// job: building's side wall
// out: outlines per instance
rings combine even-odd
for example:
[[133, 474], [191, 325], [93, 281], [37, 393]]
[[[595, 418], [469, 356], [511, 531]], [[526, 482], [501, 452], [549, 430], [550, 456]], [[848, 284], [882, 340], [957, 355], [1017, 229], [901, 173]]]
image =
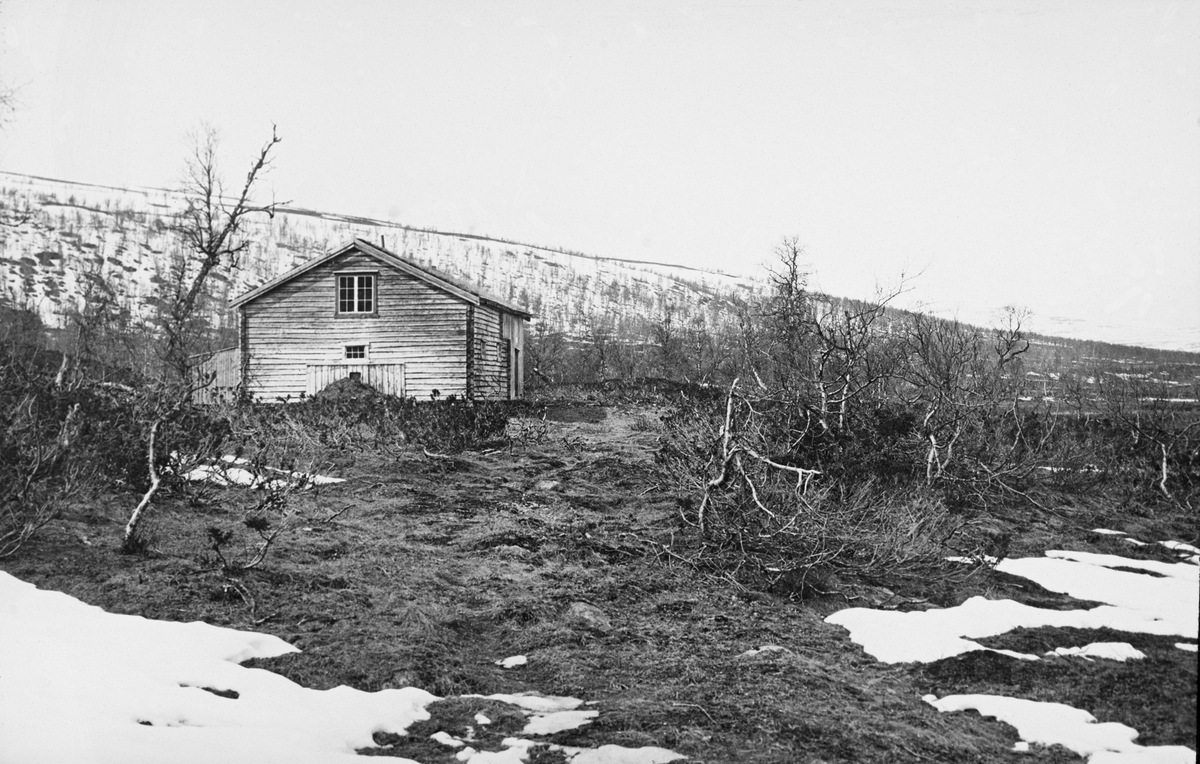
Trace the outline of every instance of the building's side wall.
[[[466, 394], [466, 303], [354, 250], [288, 282], [242, 307], [245, 313], [243, 347], [247, 352], [245, 369], [247, 389], [255, 398], [268, 401], [283, 397], [298, 397], [307, 390], [309, 364], [363, 364], [361, 360], [350, 361], [344, 358], [345, 345], [368, 344], [369, 364], [404, 364], [404, 394], [427, 401], [435, 388], [441, 396]], [[377, 272], [377, 314], [360, 318], [336, 315], [336, 274], [345, 272]]]
[[525, 321], [521, 318], [488, 305], [482, 304], [475, 309], [473, 353], [473, 395], [478, 399], [520, 399], [523, 395]]
[[509, 342], [510, 361], [507, 368], [509, 379], [510, 388], [513, 398], [522, 398], [524, 393], [525, 344], [526, 321], [522, 318], [513, 314], [503, 313], [502, 317], [501, 336]]
[[507, 399], [509, 395], [506, 364], [506, 347], [501, 334], [501, 312], [487, 305], [481, 305], [476, 308], [475, 316], [474, 349], [475, 357], [473, 366], [474, 378], [473, 392], [476, 399]]
[[193, 371], [197, 386], [192, 395], [192, 402], [200, 404], [210, 404], [231, 401], [237, 397], [240, 374], [240, 351], [238, 347], [231, 347], [214, 352], [208, 357], [198, 362]]

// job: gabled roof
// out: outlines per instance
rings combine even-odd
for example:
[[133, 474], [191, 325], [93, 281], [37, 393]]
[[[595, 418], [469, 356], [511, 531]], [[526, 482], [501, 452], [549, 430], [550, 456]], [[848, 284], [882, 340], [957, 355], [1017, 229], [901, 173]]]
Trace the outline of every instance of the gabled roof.
[[289, 271], [230, 301], [230, 307], [240, 307], [270, 292], [293, 279], [325, 264], [350, 251], [355, 250], [471, 305], [484, 304], [527, 319], [533, 317], [529, 311], [498, 299], [448, 276], [361, 239], [357, 238], [342, 247], [305, 262]]

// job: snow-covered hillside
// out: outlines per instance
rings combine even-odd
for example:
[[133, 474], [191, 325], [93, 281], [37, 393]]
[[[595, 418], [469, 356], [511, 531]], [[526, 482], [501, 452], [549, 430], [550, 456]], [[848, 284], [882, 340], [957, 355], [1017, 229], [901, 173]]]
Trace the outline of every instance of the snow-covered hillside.
[[[415, 229], [397, 223], [290, 207], [282, 207], [273, 220], [261, 214], [250, 228], [251, 249], [236, 272], [215, 275], [218, 298], [227, 298], [248, 290], [307, 259], [360, 237], [482, 287], [497, 296], [528, 307], [551, 328], [579, 332], [594, 318], [610, 315], [627, 319], [657, 319], [668, 304], [686, 319], [720, 323], [729, 297], [754, 293], [762, 286], [753, 280], [678, 266], [603, 258], [476, 236]], [[48, 324], [60, 325], [64, 310], [74, 307], [89, 288], [108, 288], [137, 314], [144, 314], [179, 245], [170, 227], [173, 213], [181, 207], [183, 197], [172, 191], [144, 188], [123, 189], [0, 172], [0, 297], [36, 308]]]

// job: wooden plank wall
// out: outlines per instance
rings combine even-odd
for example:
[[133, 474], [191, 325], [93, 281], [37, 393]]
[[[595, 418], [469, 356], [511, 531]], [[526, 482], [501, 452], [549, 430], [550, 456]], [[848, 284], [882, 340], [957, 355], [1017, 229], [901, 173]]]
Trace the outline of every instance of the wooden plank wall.
[[240, 354], [237, 346], [217, 351], [194, 367], [199, 382], [206, 382], [211, 375], [212, 381], [202, 388], [193, 392], [193, 402], [204, 405], [233, 400], [236, 396], [240, 378]]
[[525, 343], [526, 324], [525, 320], [517, 316], [505, 313], [502, 318], [501, 336], [508, 342], [509, 362], [507, 369], [512, 397], [522, 399], [524, 391]]
[[[345, 365], [344, 355], [345, 345], [367, 344], [370, 364], [404, 364], [405, 394], [426, 401], [436, 388], [441, 396], [466, 394], [466, 328], [467, 304], [412, 277], [400, 273], [354, 250], [346, 254], [290, 281], [244, 306], [246, 316], [243, 343], [249, 354], [246, 370], [248, 389], [259, 400], [295, 397], [308, 392], [308, 365]], [[363, 317], [336, 316], [335, 273], [348, 271], [377, 271], [377, 315]]]
[[312, 395], [338, 380], [348, 378], [357, 373], [361, 382], [384, 394], [405, 397], [405, 364], [363, 364], [341, 363], [329, 365], [320, 365], [314, 364], [308, 366], [308, 394]]
[[476, 399], [506, 399], [510, 396], [506, 371], [506, 346], [501, 334], [501, 313], [497, 309], [481, 304], [476, 310], [475, 318], [474, 367], [474, 393]]

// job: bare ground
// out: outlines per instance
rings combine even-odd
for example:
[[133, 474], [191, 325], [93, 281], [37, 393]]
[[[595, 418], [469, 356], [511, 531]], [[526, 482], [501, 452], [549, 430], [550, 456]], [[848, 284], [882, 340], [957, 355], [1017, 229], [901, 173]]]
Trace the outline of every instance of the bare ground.
[[[171, 497], [155, 508], [153, 553], [143, 557], [118, 554], [121, 524], [133, 501], [128, 495], [96, 500], [50, 528], [2, 566], [15, 576], [113, 611], [181, 621], [197, 620], [272, 633], [299, 646], [304, 652], [258, 663], [313, 688], [350, 685], [366, 691], [415, 685], [442, 696], [527, 691], [584, 698], [602, 712], [595, 723], [548, 738], [565, 745], [655, 745], [673, 749], [699, 762], [1077, 761], [1059, 747], [1014, 754], [1015, 730], [975, 714], [941, 714], [920, 699], [925, 693], [992, 692], [1071, 703], [1142, 730], [1142, 743], [1196, 745], [1197, 659], [1161, 638], [1026, 630], [992, 639], [988, 645], [1029, 650], [1108, 639], [1133, 642], [1151, 657], [1144, 664], [1114, 665], [1059, 659], [1030, 664], [979, 652], [925, 666], [881, 665], [822, 618], [837, 609], [871, 603], [834, 596], [804, 602], [746, 590], [732, 581], [701, 574], [660, 550], [680, 530], [675, 500], [654, 468], [658, 411], [652, 406], [559, 405], [549, 408], [545, 426], [532, 419], [513, 422], [518, 444], [442, 459], [415, 453], [398, 461], [354, 452], [332, 457], [330, 470], [348, 481], [296, 499], [306, 520], [286, 535], [260, 568], [237, 575], [222, 574], [208, 549], [207, 527], [235, 527], [253, 492], [232, 488]], [[1052, 546], [1172, 559], [1163, 549], [1137, 549], [1087, 531], [1119, 517], [1150, 541], [1178, 531], [1184, 520], [1139, 515], [1126, 507], [1062, 506], [1036, 519], [996, 510], [994, 530], [1014, 533], [1013, 555], [1036, 554]], [[909, 607], [952, 604], [977, 593], [1055, 607], [1080, 605], [1025, 581], [984, 570], [949, 589], [894, 581]], [[457, 701], [435, 707], [434, 719], [402, 736], [380, 736], [372, 753], [447, 762], [446, 750], [427, 739], [439, 726], [456, 735], [477, 710], [500, 715], [484, 701]], [[518, 653], [529, 656], [528, 666], [504, 671], [493, 662]], [[767, 644], [785, 647], [749, 660], [738, 655]]]

